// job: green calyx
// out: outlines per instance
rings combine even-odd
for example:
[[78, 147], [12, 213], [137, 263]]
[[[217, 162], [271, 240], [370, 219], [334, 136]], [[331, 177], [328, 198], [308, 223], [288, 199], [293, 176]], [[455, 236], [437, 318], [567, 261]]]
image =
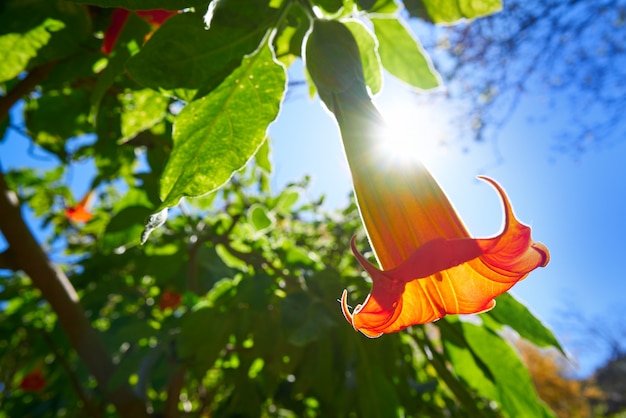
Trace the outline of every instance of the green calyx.
[[345, 92], [356, 85], [364, 85], [364, 75], [358, 45], [349, 29], [343, 24], [337, 21], [315, 19], [313, 27], [306, 40], [306, 45], [305, 49], [307, 70], [323, 99], [326, 94]]

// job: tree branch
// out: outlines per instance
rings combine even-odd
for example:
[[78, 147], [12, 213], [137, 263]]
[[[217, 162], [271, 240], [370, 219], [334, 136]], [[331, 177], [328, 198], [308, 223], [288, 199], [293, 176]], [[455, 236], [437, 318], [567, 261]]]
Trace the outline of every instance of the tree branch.
[[118, 414], [122, 417], [135, 418], [148, 417], [144, 403], [135, 397], [130, 387], [126, 385], [113, 389], [108, 387], [116, 368], [99, 335], [87, 319], [75, 290], [65, 274], [49, 260], [24, 221], [16, 194], [9, 189], [1, 169], [0, 172], [0, 229], [8, 244], [16, 265], [28, 275], [55, 312], [61, 326], [78, 355], [95, 378], [107, 398], [116, 407]]
[[7, 249], [1, 253], [0, 254], [0, 269], [5, 269], [9, 270], [14, 271], [18, 270], [19, 268], [15, 262], [14, 258], [10, 250], [11, 249]]
[[34, 68], [29, 72], [27, 76], [18, 82], [4, 97], [0, 97], [0, 121], [4, 120], [8, 115], [10, 110], [16, 102], [34, 90], [37, 85], [47, 78], [51, 70], [57, 65], [57, 61], [52, 61]]
[[181, 389], [183, 388], [185, 381], [185, 368], [182, 366], [172, 374], [170, 377], [167, 388], [167, 397], [164, 410], [164, 418], [176, 418], [179, 416], [178, 405]]

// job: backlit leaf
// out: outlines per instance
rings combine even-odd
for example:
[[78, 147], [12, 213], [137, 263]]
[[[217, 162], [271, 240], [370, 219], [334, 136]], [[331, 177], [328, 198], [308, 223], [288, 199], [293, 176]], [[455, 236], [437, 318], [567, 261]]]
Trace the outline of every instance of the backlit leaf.
[[3, 2], [0, 17], [0, 50], [2, 54], [0, 61], [0, 82], [12, 79], [30, 67], [52, 60], [57, 60], [71, 55], [91, 33], [91, 23], [86, 9], [82, 6], [59, 0], [35, 0], [29, 1], [14, 0]]
[[123, 112], [121, 116], [121, 129], [122, 137], [121, 142], [131, 139], [141, 132], [150, 128], [162, 120], [166, 113], [169, 100], [162, 95], [150, 89], [142, 89], [144, 90], [130, 91], [120, 96], [120, 100], [122, 104]]
[[272, 215], [268, 212], [267, 208], [258, 204], [254, 204], [248, 211], [248, 220], [253, 227], [257, 233], [262, 233], [269, 230], [273, 225], [275, 221]]
[[455, 374], [466, 384], [477, 392], [482, 397], [495, 400], [499, 399], [493, 377], [485, 367], [472, 353], [467, 346], [468, 345], [463, 335], [461, 323], [454, 317], [449, 317], [437, 323], [441, 333], [445, 349], [445, 354], [452, 366]]
[[37, 55], [38, 50], [48, 43], [52, 33], [63, 29], [64, 25], [61, 21], [48, 18], [36, 26], [22, 33], [5, 33], [0, 36], [0, 48], [3, 52], [3, 57], [0, 63], [0, 82], [12, 79], [25, 70], [29, 61]]
[[372, 23], [380, 45], [378, 51], [384, 68], [396, 77], [414, 87], [421, 89], [430, 89], [439, 86], [439, 75], [433, 67], [429, 57], [418, 42], [401, 22], [394, 18], [373, 18]]
[[562, 348], [553, 334], [541, 321], [528, 310], [528, 308], [518, 301], [509, 293], [504, 293], [497, 298], [497, 303], [495, 308], [485, 315], [504, 325], [508, 325], [520, 334], [520, 336], [540, 347], [553, 346], [565, 354]]
[[537, 396], [529, 373], [517, 354], [505, 340], [484, 326], [478, 326], [465, 322], [461, 322], [464, 337], [472, 351], [486, 366], [494, 379], [502, 408], [510, 417], [527, 417], [544, 416], [545, 408]]
[[244, 59], [240, 67], [233, 72], [224, 82], [208, 95], [191, 103], [183, 109], [176, 119], [173, 134], [174, 147], [161, 179], [161, 198], [164, 206], [176, 205], [182, 196], [200, 196], [218, 188], [228, 180], [235, 171], [243, 167], [264, 141], [267, 127], [277, 117], [285, 86], [286, 77], [284, 68], [274, 60], [270, 47], [266, 44], [257, 51]]
[[405, 6], [411, 15], [429, 21], [440, 24], [449, 24], [454, 23], [464, 18], [470, 19], [491, 14], [496, 12], [502, 9], [502, 0], [404, 0]]

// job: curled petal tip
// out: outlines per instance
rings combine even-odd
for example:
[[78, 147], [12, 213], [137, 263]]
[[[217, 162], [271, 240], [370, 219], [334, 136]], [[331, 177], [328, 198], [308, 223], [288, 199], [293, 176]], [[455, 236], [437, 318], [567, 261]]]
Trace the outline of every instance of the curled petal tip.
[[545, 245], [539, 242], [535, 242], [532, 246], [542, 257], [542, 262], [538, 265], [541, 267], [546, 267], [548, 264], [550, 260], [550, 255], [549, 251]]
[[353, 236], [350, 243], [352, 252], [359, 263], [371, 276], [377, 276], [381, 274], [381, 271], [372, 264], [361, 254], [356, 246], [356, 236]]
[[352, 312], [351, 314], [347, 303], [347, 290], [344, 289], [342, 293], [341, 300], [341, 306], [343, 314], [347, 321], [354, 327], [353, 316]]

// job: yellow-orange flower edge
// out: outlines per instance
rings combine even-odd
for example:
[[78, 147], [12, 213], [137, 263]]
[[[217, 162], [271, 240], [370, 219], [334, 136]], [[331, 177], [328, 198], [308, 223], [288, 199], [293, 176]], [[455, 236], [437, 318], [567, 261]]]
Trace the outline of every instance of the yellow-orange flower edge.
[[364, 303], [357, 305], [351, 314], [347, 302], [347, 290], [343, 292], [341, 300], [343, 314], [356, 330], [370, 337], [377, 337], [385, 333], [395, 332], [412, 325], [432, 322], [448, 314], [472, 314], [484, 312], [495, 306], [495, 297], [507, 291], [536, 268], [546, 266], [549, 261], [549, 253], [545, 245], [532, 241], [530, 228], [517, 220], [504, 190], [492, 178], [480, 177], [490, 183], [498, 192], [503, 202], [505, 219], [503, 231], [495, 237], [484, 239], [463, 238], [455, 239], [435, 239], [419, 247], [402, 263], [393, 269], [381, 270], [370, 263], [358, 252], [353, 238], [352, 249], [359, 262], [371, 276], [373, 281], [372, 291]]

